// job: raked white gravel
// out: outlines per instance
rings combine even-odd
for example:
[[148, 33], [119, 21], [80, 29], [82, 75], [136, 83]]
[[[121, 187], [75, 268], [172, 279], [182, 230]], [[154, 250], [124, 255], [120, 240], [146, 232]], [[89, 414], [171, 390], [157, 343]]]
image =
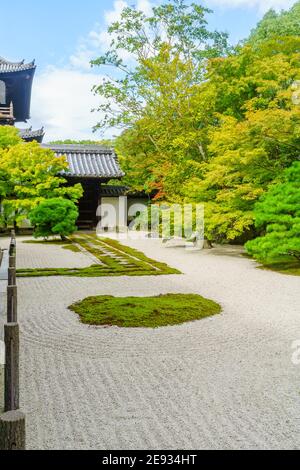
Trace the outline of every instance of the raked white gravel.
[[[300, 366], [292, 363], [292, 342], [300, 338], [300, 278], [257, 269], [254, 262], [241, 256], [239, 248], [219, 248], [200, 252], [181, 248], [164, 248], [158, 240], [138, 240], [125, 242], [152, 257], [180, 269], [184, 274], [167, 276], [89, 278], [63, 277], [18, 279], [19, 293], [19, 318], [21, 326], [21, 402], [27, 417], [27, 448], [34, 449], [300, 449]], [[75, 314], [68, 310], [68, 305], [89, 295], [105, 294], [120, 295], [153, 295], [169, 292], [197, 293], [220, 302], [224, 310], [221, 315], [178, 326], [155, 329], [120, 329], [116, 327], [100, 328], [82, 325]], [[71, 267], [91, 264], [85, 255], [67, 251], [58, 246], [49, 248], [18, 242], [18, 265], [24, 267], [44, 266]]]

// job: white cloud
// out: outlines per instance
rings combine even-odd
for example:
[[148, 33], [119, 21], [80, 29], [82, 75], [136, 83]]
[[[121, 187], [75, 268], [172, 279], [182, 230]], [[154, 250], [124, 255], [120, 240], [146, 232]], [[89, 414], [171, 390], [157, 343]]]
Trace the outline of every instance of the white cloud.
[[70, 56], [70, 65], [76, 69], [81, 69], [90, 70], [91, 67], [90, 62], [91, 60], [93, 55], [91, 50], [89, 49], [87, 44], [82, 43], [78, 45], [78, 46], [75, 53], [74, 54]]
[[[65, 139], [74, 139], [79, 140], [100, 138], [99, 134], [93, 134], [92, 128], [101, 117], [99, 113], [92, 113], [91, 109], [98, 107], [101, 101], [100, 97], [93, 94], [91, 90], [93, 86], [100, 83], [103, 78], [101, 74], [97, 73], [97, 69], [91, 69], [90, 60], [102, 54], [108, 47], [110, 43], [110, 38], [107, 32], [107, 28], [111, 22], [119, 20], [123, 8], [132, 4], [123, 0], [115, 0], [112, 9], [105, 12], [103, 24], [96, 24], [92, 31], [85, 37], [80, 38], [76, 49], [69, 59], [69, 63], [63, 68], [50, 66], [36, 75], [33, 86], [31, 113], [33, 119], [28, 123], [37, 129], [43, 124], [46, 132], [45, 141]], [[137, 0], [136, 7], [149, 16], [152, 9], [150, 0]], [[119, 132], [115, 128], [105, 135], [110, 136]], [[124, 59], [129, 60], [129, 54], [123, 53]]]
[[128, 6], [127, 2], [123, 0], [116, 0], [113, 5], [113, 9], [105, 12], [104, 15], [105, 20], [106, 24], [110, 24], [119, 20], [122, 12], [124, 8]]
[[154, 3], [148, 0], [138, 0], [137, 3], [137, 9], [143, 12], [145, 15], [150, 16], [152, 12], [152, 10]]
[[96, 123], [98, 116], [90, 111], [100, 103], [99, 97], [95, 97], [91, 91], [92, 86], [99, 82], [99, 75], [68, 69], [63, 69], [50, 67], [41, 74], [36, 77], [34, 82], [31, 113], [33, 117], [31, 124], [36, 128], [43, 123], [45, 127], [46, 133], [45, 141], [61, 139], [94, 139], [98, 138], [92, 132], [92, 127]]
[[[109, 49], [112, 37], [113, 36], [106, 31], [109, 25], [120, 20], [123, 9], [131, 5], [131, 3], [124, 0], [115, 0], [113, 4], [113, 8], [104, 12], [104, 24], [96, 24], [93, 30], [84, 38], [80, 39], [76, 52], [71, 56], [70, 61], [73, 66], [85, 69], [89, 68], [90, 60], [100, 54]], [[146, 15], [151, 15], [153, 3], [148, 0], [137, 0], [136, 5], [137, 10], [141, 11]], [[131, 60], [131, 56], [126, 50], [120, 50], [119, 53], [120, 57], [125, 61]]]
[[[73, 66], [85, 69], [90, 68], [90, 61], [105, 51], [109, 49], [110, 44], [112, 37], [107, 31], [108, 26], [112, 23], [120, 20], [121, 13], [129, 4], [123, 0], [116, 0], [113, 5], [113, 8], [104, 12], [104, 20], [103, 24], [96, 24], [93, 30], [92, 29], [85, 38], [81, 38], [77, 47], [75, 54], [71, 56], [70, 61]], [[126, 60], [129, 54], [125, 53], [122, 58]]]
[[272, 8], [278, 11], [290, 8], [297, 0], [206, 0], [206, 3], [210, 6], [221, 6], [229, 8], [244, 7], [256, 8], [261, 12], [259, 13], [264, 13]]

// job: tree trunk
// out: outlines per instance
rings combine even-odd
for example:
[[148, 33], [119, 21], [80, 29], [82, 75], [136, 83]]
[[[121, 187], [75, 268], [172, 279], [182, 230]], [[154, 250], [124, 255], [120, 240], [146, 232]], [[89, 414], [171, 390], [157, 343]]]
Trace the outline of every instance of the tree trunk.
[[205, 239], [204, 242], [203, 249], [212, 249], [213, 247], [212, 242], [209, 240]]

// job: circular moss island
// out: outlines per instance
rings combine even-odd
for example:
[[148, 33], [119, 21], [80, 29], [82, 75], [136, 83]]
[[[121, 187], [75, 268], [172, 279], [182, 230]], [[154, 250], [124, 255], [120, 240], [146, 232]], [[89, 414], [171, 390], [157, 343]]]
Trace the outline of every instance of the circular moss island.
[[221, 309], [220, 305], [213, 301], [196, 294], [166, 294], [152, 297], [128, 297], [100, 296], [89, 297], [70, 306], [68, 308], [78, 314], [82, 323], [91, 325], [104, 326], [115, 326], [127, 328], [135, 328], [139, 327], [148, 328], [154, 328], [180, 324], [197, 320], [220, 313]]

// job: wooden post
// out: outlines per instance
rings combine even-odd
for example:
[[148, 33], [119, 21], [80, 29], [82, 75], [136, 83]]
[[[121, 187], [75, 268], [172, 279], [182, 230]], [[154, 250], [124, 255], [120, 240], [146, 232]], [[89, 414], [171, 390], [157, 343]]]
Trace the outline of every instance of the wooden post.
[[11, 256], [15, 256], [16, 252], [16, 240], [14, 239], [12, 239], [10, 243], [9, 250], [9, 255]]
[[17, 321], [17, 286], [15, 285], [8, 285], [7, 288], [7, 322], [10, 323], [16, 323]]
[[22, 412], [18, 410], [19, 411], [11, 411], [3, 414], [0, 418], [0, 450], [25, 450], [26, 446], [25, 441], [26, 436], [25, 423], [25, 416]]
[[11, 411], [19, 409], [19, 325], [16, 323], [4, 324], [5, 359], [5, 411]]
[[16, 256], [9, 256], [9, 267], [16, 268]]
[[9, 267], [8, 270], [8, 286], [15, 286], [16, 284], [16, 268], [12, 267]]

